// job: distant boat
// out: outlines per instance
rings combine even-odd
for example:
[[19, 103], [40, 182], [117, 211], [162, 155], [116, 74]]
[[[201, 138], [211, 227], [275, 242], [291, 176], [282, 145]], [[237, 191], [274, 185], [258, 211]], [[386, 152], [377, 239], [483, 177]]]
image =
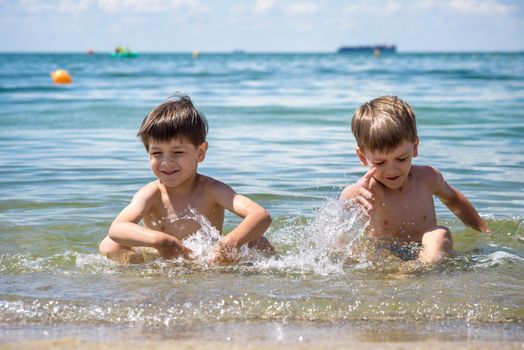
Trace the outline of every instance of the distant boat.
[[376, 55], [378, 51], [378, 53], [396, 53], [396, 45], [377, 45], [373, 46], [344, 46], [338, 49], [337, 53], [372, 53]]
[[138, 53], [132, 52], [129, 48], [121, 46], [117, 46], [115, 49], [115, 50], [111, 55], [112, 57], [116, 57], [131, 58], [138, 57]]
[[111, 56], [114, 57], [131, 58], [133, 58], [138, 57], [138, 53], [132, 52], [125, 52], [123, 53], [112, 53]]

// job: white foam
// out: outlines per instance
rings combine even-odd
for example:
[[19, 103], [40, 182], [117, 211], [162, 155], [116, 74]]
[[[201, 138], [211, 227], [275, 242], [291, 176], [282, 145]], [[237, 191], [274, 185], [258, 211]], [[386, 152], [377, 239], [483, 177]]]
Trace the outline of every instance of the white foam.
[[214, 248], [215, 246], [221, 238], [220, 232], [211, 224], [208, 219], [194, 209], [190, 209], [190, 213], [180, 218], [182, 220], [193, 220], [199, 223], [201, 227], [198, 231], [185, 239], [182, 243], [188, 248], [192, 250], [195, 262], [208, 263], [214, 258]]
[[504, 251], [496, 251], [486, 256], [483, 256], [478, 260], [477, 267], [492, 267], [501, 264], [509, 262], [516, 263], [514, 262], [520, 263], [524, 263], [524, 258], [514, 254]]
[[256, 266], [261, 269], [276, 269], [289, 272], [312, 273], [323, 275], [341, 273], [345, 262], [351, 253], [352, 245], [362, 234], [367, 223], [361, 210], [356, 206], [349, 203], [343, 203], [334, 199], [328, 201], [316, 214], [314, 218], [309, 224], [302, 226], [285, 227], [271, 234], [271, 238], [277, 241], [284, 240], [279, 235], [293, 236], [293, 245], [299, 249], [289, 252], [279, 257], [257, 261]]

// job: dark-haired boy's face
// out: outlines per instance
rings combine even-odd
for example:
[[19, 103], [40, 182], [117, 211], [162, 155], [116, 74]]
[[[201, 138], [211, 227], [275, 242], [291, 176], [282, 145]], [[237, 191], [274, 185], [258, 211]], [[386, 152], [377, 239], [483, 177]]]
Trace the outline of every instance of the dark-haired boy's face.
[[357, 148], [356, 152], [362, 164], [371, 168], [375, 168], [377, 169], [373, 177], [385, 186], [391, 189], [398, 189], [403, 185], [408, 177], [411, 167], [412, 159], [418, 155], [418, 138], [415, 143], [411, 142], [405, 141], [390, 152], [380, 151], [361, 150]]
[[197, 146], [182, 138], [174, 138], [169, 141], [161, 142], [150, 139], [148, 153], [151, 170], [161, 183], [170, 188], [174, 188], [182, 186], [195, 177], [199, 163], [203, 161], [208, 147], [207, 142], [203, 142], [201, 145]]

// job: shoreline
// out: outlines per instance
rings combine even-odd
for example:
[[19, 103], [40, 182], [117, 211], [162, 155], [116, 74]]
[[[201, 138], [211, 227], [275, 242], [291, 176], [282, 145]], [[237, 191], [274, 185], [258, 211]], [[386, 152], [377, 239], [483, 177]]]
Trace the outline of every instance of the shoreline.
[[26, 324], [0, 324], [0, 349], [100, 349], [220, 349], [371, 349], [376, 348], [387, 349], [524, 349], [524, 327], [522, 323], [475, 323], [451, 321], [408, 322], [396, 321], [361, 321], [333, 323], [298, 321], [290, 322], [262, 320], [209, 323], [183, 323], [166, 325], [162, 327], [148, 326], [139, 323], [122, 325], [93, 324], [87, 325], [62, 324], [58, 325]]
[[378, 349], [390, 350], [407, 349], [428, 349], [437, 350], [460, 349], [495, 349], [500, 350], [524, 348], [524, 342], [513, 341], [436, 341], [432, 340], [408, 342], [345, 342], [336, 340], [312, 342], [288, 342], [268, 341], [246, 342], [191, 340], [150, 340], [133, 342], [127, 341], [123, 342], [97, 341], [84, 341], [77, 338], [60, 338], [62, 339], [44, 340], [0, 344], [0, 349], [24, 350], [43, 349], [54, 349], [58, 350], [75, 348], [83, 350], [102, 349], [123, 349], [127, 350], [142, 349], [153, 349], [157, 350], [178, 349], [183, 350], [206, 349], [260, 350], [287, 349], [291, 350], [306, 349], [353, 349], [357, 350]]

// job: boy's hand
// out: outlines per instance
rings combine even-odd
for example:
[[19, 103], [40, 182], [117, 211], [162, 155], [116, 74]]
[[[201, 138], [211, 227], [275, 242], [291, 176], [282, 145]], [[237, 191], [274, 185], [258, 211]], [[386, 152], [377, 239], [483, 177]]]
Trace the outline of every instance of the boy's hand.
[[226, 236], [225, 238], [218, 243], [215, 249], [215, 255], [213, 261], [214, 263], [225, 264], [229, 264], [238, 262], [240, 258], [240, 250], [234, 243], [230, 242]]
[[376, 168], [372, 167], [356, 184], [356, 190], [357, 196], [356, 194], [355, 200], [363, 207], [367, 214], [373, 209], [372, 200], [373, 202], [373, 195], [369, 190], [370, 182], [373, 176], [376, 172]]
[[482, 224], [480, 227], [481, 232], [486, 233], [491, 239], [492, 235], [492, 232], [490, 228], [486, 222], [484, 220]]
[[156, 248], [163, 259], [171, 259], [175, 257], [181, 256], [186, 259], [193, 260], [193, 257], [190, 255], [194, 252], [186, 247], [176, 238], [172, 237], [170, 240], [156, 247]]

